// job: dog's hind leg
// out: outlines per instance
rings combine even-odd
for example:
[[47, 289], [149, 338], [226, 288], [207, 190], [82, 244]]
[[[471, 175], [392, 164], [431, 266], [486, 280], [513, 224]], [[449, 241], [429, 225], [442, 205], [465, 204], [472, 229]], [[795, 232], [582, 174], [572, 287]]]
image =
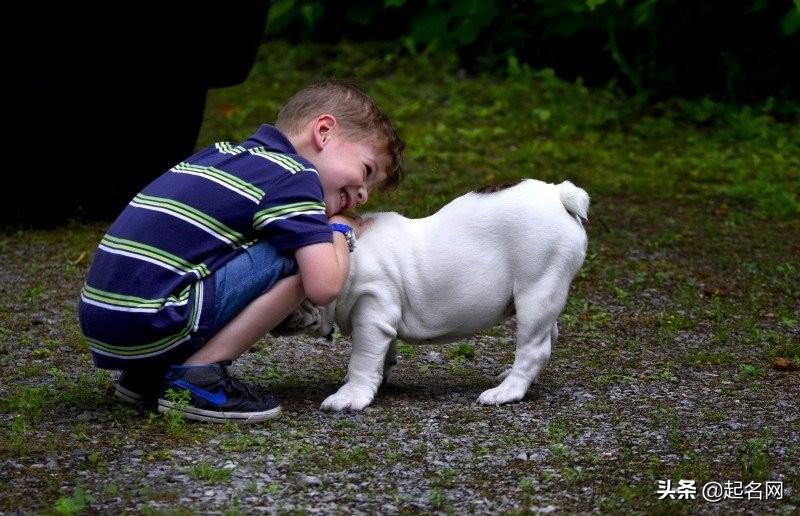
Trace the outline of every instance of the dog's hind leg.
[[[555, 344], [558, 338], [559, 333], [558, 329], [558, 325], [559, 324], [555, 323], [552, 328], [551, 333], [551, 347]], [[500, 373], [494, 379], [499, 382], [503, 380], [511, 373], [512, 369], [511, 366]]]
[[536, 283], [526, 286], [526, 290], [514, 294], [517, 314], [517, 340], [515, 362], [499, 386], [483, 392], [477, 400], [482, 404], [497, 405], [522, 399], [531, 383], [535, 380], [549, 360], [552, 345], [558, 334], [556, 320], [565, 303], [569, 282], [565, 286], [557, 277], [551, 278], [546, 277]]

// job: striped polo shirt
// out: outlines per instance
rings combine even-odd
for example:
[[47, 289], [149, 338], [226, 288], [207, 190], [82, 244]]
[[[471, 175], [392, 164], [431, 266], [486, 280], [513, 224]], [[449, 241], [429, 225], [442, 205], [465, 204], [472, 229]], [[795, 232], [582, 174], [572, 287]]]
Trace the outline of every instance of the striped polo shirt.
[[194, 332], [206, 330], [213, 319], [214, 281], [202, 281], [255, 242], [266, 239], [282, 253], [291, 253], [300, 247], [334, 240], [325, 213], [323, 190], [318, 173], [309, 162], [300, 156], [282, 133], [272, 126], [264, 125], [242, 144], [222, 142], [208, 147], [175, 166], [148, 185], [127, 205], [100, 242], [80, 297], [79, 314], [82, 331], [98, 367], [112, 369], [130, 367], [131, 360], [146, 359], [169, 352], [188, 340]]

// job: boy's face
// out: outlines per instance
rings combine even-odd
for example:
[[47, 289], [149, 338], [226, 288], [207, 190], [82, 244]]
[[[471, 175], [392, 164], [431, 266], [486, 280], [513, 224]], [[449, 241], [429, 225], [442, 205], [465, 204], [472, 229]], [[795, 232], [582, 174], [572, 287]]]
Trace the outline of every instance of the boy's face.
[[351, 210], [358, 205], [366, 203], [370, 192], [387, 178], [386, 169], [388, 158], [376, 150], [373, 145], [367, 141], [350, 141], [335, 131], [312, 161], [319, 173], [323, 189], [327, 217]]

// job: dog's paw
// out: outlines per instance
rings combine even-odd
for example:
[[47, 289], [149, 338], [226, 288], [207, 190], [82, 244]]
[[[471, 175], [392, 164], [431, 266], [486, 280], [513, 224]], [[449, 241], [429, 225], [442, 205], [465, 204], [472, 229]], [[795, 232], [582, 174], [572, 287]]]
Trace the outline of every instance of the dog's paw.
[[485, 405], [498, 405], [521, 400], [525, 395], [526, 389], [515, 386], [509, 386], [504, 383], [497, 387], [485, 391], [478, 397], [478, 402]]
[[338, 391], [324, 400], [321, 405], [321, 409], [326, 410], [340, 411], [348, 409], [351, 410], [362, 410], [372, 402], [374, 395], [370, 389], [349, 383], [341, 387]]

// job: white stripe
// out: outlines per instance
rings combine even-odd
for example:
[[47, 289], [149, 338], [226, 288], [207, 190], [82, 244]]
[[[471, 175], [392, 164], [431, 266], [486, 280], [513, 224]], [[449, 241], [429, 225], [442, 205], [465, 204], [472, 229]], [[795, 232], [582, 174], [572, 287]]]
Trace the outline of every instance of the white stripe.
[[131, 201], [128, 205], [144, 209], [161, 212], [185, 221], [195, 226], [217, 238], [235, 247], [237, 246], [233, 241], [194, 220], [177, 213], [158, 207], [144, 205]]
[[306, 211], [293, 212], [289, 214], [281, 216], [268, 218], [263, 221], [254, 228], [256, 229], [260, 229], [272, 222], [279, 220], [290, 218], [301, 215], [314, 214], [325, 214], [325, 210], [310, 210]]
[[200, 320], [200, 316], [202, 311], [204, 292], [203, 285], [202, 281], [195, 284], [198, 285], [195, 301], [197, 308], [196, 314], [196, 318], [193, 327], [192, 332], [196, 332], [198, 328]]
[[187, 299], [185, 299], [181, 301], [169, 301], [165, 302], [162, 306], [164, 307], [171, 306], [181, 306], [186, 305], [188, 301], [188, 296]]
[[[234, 146], [227, 142], [219, 142], [214, 144], [218, 151], [222, 153], [236, 155], [242, 153], [245, 149], [238, 145]], [[227, 145], [231, 149], [226, 149], [223, 147]]]
[[170, 350], [180, 344], [191, 338], [191, 334], [188, 334], [174, 343], [165, 348], [162, 348], [157, 351], [141, 355], [122, 355], [99, 349], [90, 345], [90, 349], [94, 352], [103, 355], [117, 358], [128, 359], [134, 359], [145, 358], [158, 355]]
[[86, 296], [82, 294], [80, 299], [85, 303], [108, 309], [118, 311], [127, 312], [150, 313], [154, 313], [158, 312], [161, 308], [143, 308], [125, 307], [114, 305], [104, 303], [87, 298]]
[[249, 152], [254, 155], [261, 157], [270, 161], [280, 166], [295, 175], [298, 171], [293, 167], [291, 167], [285, 163], [267, 154], [263, 153], [263, 151], [258, 151], [252, 148]]
[[242, 190], [236, 188], [210, 175], [202, 174], [195, 172], [183, 169], [179, 169], [173, 168], [172, 171], [178, 173], [193, 175], [212, 181], [238, 194], [239, 194], [257, 204], [259, 203], [259, 199]]
[[128, 307], [105, 303], [91, 299], [82, 294], [81, 299], [88, 304], [112, 310], [125, 312], [148, 313], [156, 313], [165, 307], [170, 306], [182, 306], [188, 303], [188, 298], [181, 301], [166, 301], [161, 307], [155, 308], [142, 308]]
[[123, 251], [107, 247], [104, 245], [99, 245], [98, 248], [111, 254], [117, 254], [144, 261], [163, 267], [182, 276], [186, 272], [193, 272], [200, 278], [199, 272], [193, 269], [189, 271], [183, 271], [175, 268], [170, 265], [147, 256], [141, 255], [126, 251]]

